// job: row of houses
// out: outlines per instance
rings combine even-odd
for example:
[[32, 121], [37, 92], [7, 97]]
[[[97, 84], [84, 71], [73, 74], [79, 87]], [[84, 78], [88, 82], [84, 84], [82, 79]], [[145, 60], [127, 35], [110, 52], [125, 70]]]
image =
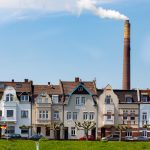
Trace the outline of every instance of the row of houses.
[[[58, 85], [53, 85], [49, 83], [46, 85], [34, 85], [33, 82], [26, 79], [22, 82], [17, 82], [13, 80], [10, 82], [0, 82], [0, 131], [1, 135], [5, 135], [15, 133], [20, 134], [24, 137], [30, 136], [34, 134], [41, 134], [46, 137], [51, 139], [55, 138], [60, 139], [79, 139], [85, 135], [84, 130], [78, 130], [75, 126], [76, 121], [82, 122], [87, 121], [91, 121], [96, 123], [96, 127], [89, 131], [89, 135], [93, 135], [95, 139], [99, 139], [108, 135], [116, 133], [115, 125], [125, 125], [130, 127], [123, 131], [122, 136], [140, 136], [138, 135], [146, 136], [150, 136], [150, 132], [143, 126], [150, 124], [150, 90], [142, 90], [138, 89], [128, 90], [117, 90], [108, 85], [103, 89], [97, 89], [95, 81], [83, 81], [76, 77], [74, 81], [62, 81], [60, 80]], [[55, 133], [49, 126], [54, 123], [61, 123], [59, 128]]]

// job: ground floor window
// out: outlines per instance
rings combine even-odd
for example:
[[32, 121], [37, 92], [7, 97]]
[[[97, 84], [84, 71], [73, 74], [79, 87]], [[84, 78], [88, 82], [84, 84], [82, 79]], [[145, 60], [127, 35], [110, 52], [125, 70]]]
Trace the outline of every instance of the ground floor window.
[[129, 137], [133, 136], [132, 135], [132, 131], [131, 130], [127, 130], [126, 132], [126, 136]]
[[75, 127], [71, 127], [71, 136], [75, 136]]
[[142, 132], [142, 136], [147, 137], [147, 130], [143, 130]]
[[46, 127], [45, 131], [46, 129], [46, 136], [50, 136], [50, 127]]
[[28, 134], [28, 131], [30, 130], [26, 129], [21, 129], [21, 134]]
[[10, 134], [14, 134], [15, 132], [15, 126], [8, 126], [6, 130], [5, 129], [5, 133]]

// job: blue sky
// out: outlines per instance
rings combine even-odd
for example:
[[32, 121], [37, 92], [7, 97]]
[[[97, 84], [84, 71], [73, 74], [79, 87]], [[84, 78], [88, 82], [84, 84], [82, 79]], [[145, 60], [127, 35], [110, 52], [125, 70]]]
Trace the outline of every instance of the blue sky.
[[[74, 77], [78, 76], [84, 80], [92, 80], [96, 78], [98, 88], [104, 88], [107, 84], [111, 84], [113, 88], [121, 88], [122, 84], [123, 33], [124, 27], [124, 21], [112, 19], [103, 19], [95, 15], [90, 11], [84, 10], [80, 13], [76, 11], [75, 0], [56, 0], [54, 4], [52, 0], [49, 0], [50, 6], [45, 7], [45, 5], [38, 0], [39, 4], [35, 3], [35, 0], [32, 0], [32, 5], [23, 1], [25, 0], [2, 0], [0, 4], [0, 53], [1, 57], [0, 61], [1, 75], [1, 81], [7, 81], [13, 79], [21, 81], [25, 78], [28, 78], [33, 80], [35, 84], [45, 84], [49, 81], [54, 84], [58, 83], [59, 79], [66, 80], [74, 80]], [[150, 86], [149, 82], [150, 70], [149, 71], [150, 61], [149, 57], [150, 55], [150, 21], [149, 17], [150, 11], [149, 7], [150, 3], [148, 0], [143, 1], [139, 0], [132, 1], [126, 0], [111, 0], [101, 1], [95, 6], [116, 10], [130, 18], [132, 28], [131, 35], [131, 82], [132, 88], [149, 88]]]

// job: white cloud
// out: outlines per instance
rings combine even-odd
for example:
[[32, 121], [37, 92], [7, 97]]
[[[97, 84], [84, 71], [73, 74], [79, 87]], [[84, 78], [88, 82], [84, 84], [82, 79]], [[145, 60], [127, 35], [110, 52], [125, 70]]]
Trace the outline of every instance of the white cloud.
[[[100, 16], [101, 16], [102, 13], [102, 18], [104, 18], [105, 14], [109, 13], [109, 15], [112, 14], [116, 13], [116, 12], [112, 10], [106, 10], [100, 7], [99, 9], [98, 6], [103, 3], [110, 3], [118, 1], [116, 0], [0, 0], [0, 14], [1, 22], [9, 21], [15, 19], [20, 20], [24, 19], [33, 18], [44, 14], [54, 13], [61, 12], [67, 12], [75, 14], [79, 14], [79, 12], [81, 12], [85, 10], [88, 11], [93, 11], [93, 9], [98, 10], [93, 14]], [[119, 14], [119, 12], [118, 11], [117, 14], [117, 18]], [[110, 17], [109, 17], [107, 18], [112, 18]], [[92, 6], [92, 10], [91, 8]]]

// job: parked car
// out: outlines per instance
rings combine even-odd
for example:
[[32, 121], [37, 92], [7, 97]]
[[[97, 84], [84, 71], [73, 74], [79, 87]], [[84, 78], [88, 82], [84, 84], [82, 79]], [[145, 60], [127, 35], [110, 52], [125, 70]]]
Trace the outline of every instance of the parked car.
[[150, 139], [148, 137], [140, 136], [139, 137], [138, 136], [136, 140], [141, 141], [148, 141]]
[[34, 135], [32, 135], [29, 139], [34, 140], [38, 140], [43, 137], [41, 136], [43, 135], [36, 134]]
[[11, 134], [7, 136], [6, 139], [21, 139], [22, 138], [20, 134]]
[[[96, 140], [95, 139], [93, 135], [88, 135], [88, 141], [89, 140], [94, 141], [92, 140]], [[84, 136], [79, 139], [80, 140], [87, 140], [87, 137], [85, 136]]]
[[104, 137], [103, 136], [102, 141], [119, 141], [119, 135], [117, 134], [112, 134], [106, 137]]
[[135, 137], [134, 139], [131, 135], [130, 137], [125, 137], [125, 141], [131, 141], [135, 140]]

